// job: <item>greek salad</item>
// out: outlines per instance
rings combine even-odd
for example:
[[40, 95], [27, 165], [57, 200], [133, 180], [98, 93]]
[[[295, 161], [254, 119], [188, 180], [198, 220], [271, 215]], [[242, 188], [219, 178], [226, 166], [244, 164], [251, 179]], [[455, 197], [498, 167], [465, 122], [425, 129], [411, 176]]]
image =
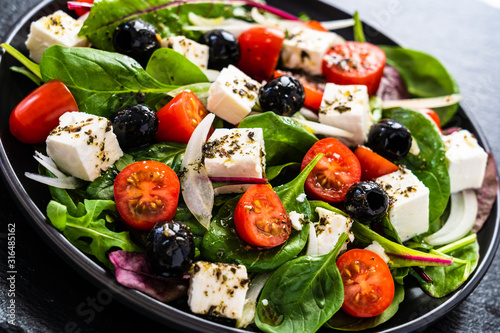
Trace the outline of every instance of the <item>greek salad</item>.
[[[222, 318], [228, 326], [258, 329], [265, 332], [314, 332], [323, 327], [342, 330], [362, 330], [376, 327], [396, 315], [408, 280], [415, 279], [426, 293], [437, 298], [451, 294], [466, 281], [477, 265], [479, 255], [476, 233], [489, 215], [498, 187], [494, 162], [468, 130], [446, 126], [456, 111], [460, 95], [454, 80], [442, 65], [431, 55], [397, 46], [375, 45], [366, 41], [357, 12], [353, 19], [319, 22], [304, 15], [298, 18], [260, 1], [81, 0], [68, 2], [68, 7], [33, 21], [26, 44], [30, 58], [6, 44], [0, 45], [25, 66], [14, 69], [40, 85], [14, 108], [8, 121], [12, 136], [26, 144], [45, 144], [33, 153], [40, 166], [38, 174], [26, 173], [29, 178], [49, 185], [51, 198], [46, 211], [48, 220], [75, 246], [114, 273], [118, 282], [165, 303], [185, 304], [188, 311], [209, 320]], [[339, 32], [353, 28], [355, 40], [345, 40]]]

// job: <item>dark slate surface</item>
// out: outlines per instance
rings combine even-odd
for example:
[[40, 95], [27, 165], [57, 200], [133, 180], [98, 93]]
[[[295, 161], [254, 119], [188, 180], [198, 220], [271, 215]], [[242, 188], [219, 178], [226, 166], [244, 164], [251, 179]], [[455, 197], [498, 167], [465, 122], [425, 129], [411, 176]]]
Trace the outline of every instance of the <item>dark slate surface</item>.
[[[500, 117], [500, 41], [497, 34], [500, 29], [500, 9], [486, 4], [496, 1], [450, 0], [440, 1], [356, 0], [347, 1], [327, 0], [349, 11], [360, 10], [362, 19], [383, 31], [404, 46], [428, 52], [440, 59], [457, 80], [464, 97], [463, 105], [475, 112], [473, 116], [485, 133], [497, 161], [500, 160], [500, 137], [498, 128]], [[8, 314], [6, 301], [9, 290], [6, 278], [6, 226], [9, 221], [16, 221], [17, 268], [16, 289], [16, 324], [19, 331], [42, 332], [97, 332], [127, 332], [136, 327], [145, 332], [162, 331], [172, 332], [173, 330], [159, 325], [110, 298], [106, 291], [97, 288], [78, 274], [52, 251], [28, 224], [10, 196], [4, 184], [0, 181], [0, 304], [0, 331], [18, 331], [4, 323]], [[434, 325], [424, 330], [430, 332], [498, 332], [500, 325], [500, 256], [497, 254], [488, 272], [476, 290], [461, 304]], [[38, 0], [4, 0], [0, 10], [0, 36], [4, 35], [8, 29], [27, 9], [36, 4]]]

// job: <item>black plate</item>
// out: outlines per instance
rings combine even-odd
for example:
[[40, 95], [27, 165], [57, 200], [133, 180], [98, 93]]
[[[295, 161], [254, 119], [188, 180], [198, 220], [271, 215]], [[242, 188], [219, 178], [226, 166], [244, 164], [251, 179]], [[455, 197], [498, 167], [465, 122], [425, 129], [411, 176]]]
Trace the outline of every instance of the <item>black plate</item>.
[[[13, 196], [38, 234], [68, 263], [92, 282], [113, 292], [116, 299], [166, 325], [202, 332], [246, 332], [209, 321], [157, 301], [139, 292], [119, 286], [110, 274], [73, 246], [54, 228], [47, 222], [44, 212], [50, 197], [47, 187], [32, 181], [23, 176], [25, 171], [37, 172], [37, 164], [32, 156], [36, 147], [20, 143], [10, 133], [8, 127], [8, 119], [11, 111], [19, 101], [35, 88], [34, 84], [24, 77], [9, 70], [10, 66], [19, 65], [11, 56], [5, 56], [0, 59], [0, 164], [2, 175]], [[377, 331], [411, 331], [425, 327], [443, 316], [467, 297], [479, 283], [492, 261], [500, 240], [498, 203], [496, 202], [489, 218], [483, 229], [478, 235], [480, 247], [480, 260], [477, 268], [470, 278], [459, 290], [448, 296], [440, 299], [431, 298], [422, 292], [420, 288], [408, 278], [405, 299], [396, 315], [388, 322], [376, 328]], [[29, 29], [30, 22], [57, 10], [66, 8], [65, 1], [44, 1], [32, 10], [12, 28], [5, 41], [26, 54], [27, 50], [24, 45]], [[295, 14], [306, 11], [311, 18], [319, 20], [348, 19], [349, 15], [317, 0], [307, 1], [307, 7], [299, 2], [283, 0], [274, 0], [269, 3]], [[471, 130], [478, 138], [482, 146], [489, 150], [483, 134], [467, 115], [468, 112], [460, 108], [452, 123]], [[369, 27], [369, 41], [377, 44], [395, 44], [391, 39]], [[347, 39], [352, 39], [351, 29], [343, 29], [340, 33]]]

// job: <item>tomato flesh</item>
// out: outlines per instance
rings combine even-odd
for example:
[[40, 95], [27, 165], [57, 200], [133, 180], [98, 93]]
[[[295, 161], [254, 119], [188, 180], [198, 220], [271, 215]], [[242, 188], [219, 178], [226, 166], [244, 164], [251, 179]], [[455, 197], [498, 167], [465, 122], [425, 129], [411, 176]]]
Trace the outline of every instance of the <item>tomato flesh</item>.
[[298, 77], [293, 75], [292, 73], [279, 70], [274, 71], [274, 78], [284, 75], [291, 75], [297, 78], [301, 83], [305, 91], [305, 95], [304, 106], [316, 111], [320, 108], [323, 97], [323, 90], [318, 87], [318, 86], [302, 77]]
[[285, 36], [284, 32], [279, 29], [271, 27], [258, 26], [249, 29], [245, 31], [237, 38], [240, 46], [240, 58], [237, 65], [238, 68], [251, 77], [257, 80], [268, 80], [272, 77], [280, 55], [281, 49]]
[[[80, 16], [81, 16], [89, 12], [90, 10], [90, 8], [86, 9], [87, 8], [83, 9], [77, 8], [78, 9], [74, 9], [77, 15]], [[79, 2], [83, 2], [92, 4], [95, 1], [93, 0], [76, 0]]]
[[440, 123], [440, 119], [438, 115], [434, 110], [427, 108], [418, 108], [416, 110], [430, 117], [434, 122], [437, 126], [440, 132], [442, 133], [442, 131]]
[[288, 238], [291, 231], [291, 223], [284, 207], [279, 197], [269, 185], [257, 184], [252, 186], [243, 194], [236, 207], [234, 215], [234, 220], [237, 232], [241, 239], [251, 245], [261, 247], [273, 247], [283, 244]]
[[23, 99], [15, 108], [12, 112], [9, 119], [9, 125], [11, 133], [20, 141], [24, 143], [33, 144], [44, 142], [50, 133], [59, 123], [59, 117], [66, 112], [79, 111], [77, 103], [69, 90], [61, 81], [55, 80], [51, 80], [36, 89]]
[[319, 31], [328, 32], [328, 30], [318, 21], [315, 20], [305, 21], [304, 23], [307, 28]]
[[351, 85], [355, 84], [367, 86], [368, 93], [371, 95], [375, 94], [379, 86], [382, 77], [386, 59], [385, 53], [378, 46], [368, 43], [350, 41], [337, 45], [328, 51], [324, 57], [322, 67], [323, 74], [328, 82], [344, 85]]
[[342, 308], [345, 312], [352, 316], [364, 318], [376, 316], [380, 314], [389, 307], [394, 297], [394, 281], [387, 265], [383, 259], [378, 255], [371, 251], [363, 249], [353, 249], [343, 254], [337, 261], [337, 266], [341, 275], [344, 286], [344, 300]]
[[361, 177], [361, 167], [357, 158], [351, 150], [337, 139], [333, 138], [325, 138], [315, 143], [305, 155], [300, 168], [303, 169], [320, 153], [325, 154], [319, 161], [308, 176], [305, 183], [305, 191], [311, 198], [326, 201], [332, 203], [342, 201], [351, 185], [359, 181]]
[[380, 155], [374, 152], [370, 149], [362, 146], [359, 146], [354, 152], [358, 159], [360, 163], [362, 171], [361, 180], [365, 181], [374, 179], [393, 172], [399, 169], [397, 165], [386, 159]]
[[180, 190], [180, 185], [179, 180], [176, 174], [170, 167], [163, 163], [155, 161], [142, 161], [133, 163], [122, 170], [117, 176], [114, 183], [114, 195], [118, 212], [124, 221], [126, 225], [133, 229], [148, 231], [152, 229], [157, 222], [170, 220], [175, 216]]
[[176, 142], [187, 143], [198, 124], [209, 114], [202, 103], [193, 92], [187, 90], [180, 93], [167, 104], [158, 111], [157, 114], [159, 121], [159, 127], [155, 139], [160, 142]]

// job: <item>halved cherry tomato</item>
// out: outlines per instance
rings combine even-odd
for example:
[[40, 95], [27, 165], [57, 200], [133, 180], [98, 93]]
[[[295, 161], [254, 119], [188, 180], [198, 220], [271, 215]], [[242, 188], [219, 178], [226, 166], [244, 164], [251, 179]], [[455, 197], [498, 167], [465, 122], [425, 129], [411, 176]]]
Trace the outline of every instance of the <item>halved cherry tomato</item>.
[[245, 31], [238, 37], [240, 48], [240, 58], [237, 65], [238, 68], [251, 77], [257, 80], [269, 80], [272, 76], [280, 55], [281, 49], [285, 37], [285, 33], [281, 30], [273, 27], [256, 26]]
[[363, 249], [354, 249], [346, 252], [338, 259], [336, 263], [342, 278], [344, 286], [344, 301], [342, 307], [343, 310], [350, 315], [363, 318], [376, 316], [382, 313], [391, 303], [394, 297], [394, 281], [387, 265], [383, 259], [378, 255], [371, 251]]
[[163, 163], [155, 161], [142, 161], [131, 164], [122, 170], [117, 176], [114, 182], [114, 195], [118, 212], [126, 224], [133, 229], [149, 231], [157, 222], [170, 220], [175, 216], [180, 190], [180, 185], [179, 180], [175, 172], [167, 165]]
[[418, 108], [417, 111], [419, 111], [428, 116], [435, 122], [441, 133], [442, 133], [442, 131], [440, 123], [440, 119], [438, 115], [434, 110], [427, 108]]
[[363, 146], [359, 146], [354, 152], [358, 159], [361, 166], [362, 173], [361, 180], [371, 180], [393, 172], [399, 170], [398, 166], [386, 159], [380, 155], [374, 152], [370, 149]]
[[[75, 11], [78, 16], [81, 16], [89, 12], [90, 8], [88, 9], [81, 9], [77, 8], [79, 9], [75, 9]], [[93, 0], [78, 0], [76, 1], [83, 2], [84, 2], [92, 4], [95, 1]]]
[[329, 50], [323, 58], [322, 71], [328, 82], [331, 82], [342, 85], [349, 85], [353, 84], [366, 85], [370, 95], [373, 95], [377, 90], [381, 80], [386, 60], [385, 54], [383, 50], [373, 44], [353, 41], [349, 41], [338, 45]]
[[59, 117], [66, 112], [79, 110], [75, 100], [68, 88], [60, 81], [55, 80], [51, 80], [34, 90], [17, 105], [11, 114], [9, 120], [10, 131], [17, 139], [24, 143], [32, 144], [44, 142], [50, 133], [59, 123]]
[[289, 237], [291, 230], [291, 223], [288, 217], [285, 209], [278, 195], [275, 193], [270, 185], [257, 184], [252, 186], [243, 194], [236, 207], [234, 215], [234, 221], [238, 235], [246, 242], [252, 245], [262, 247], [275, 247], [285, 242]]
[[178, 142], [187, 143], [196, 127], [205, 117], [208, 113], [205, 107], [193, 92], [187, 90], [181, 92], [167, 104], [158, 111], [157, 114], [159, 121], [159, 127], [155, 139], [160, 142]]
[[320, 22], [313, 20], [308, 21], [304, 22], [305, 26], [310, 29], [326, 32], [328, 32], [329, 31], [325, 28], [323, 26]]
[[333, 138], [325, 138], [315, 143], [305, 155], [300, 168], [303, 169], [320, 153], [325, 154], [316, 165], [308, 176], [305, 183], [305, 192], [313, 199], [318, 199], [332, 203], [342, 201], [351, 185], [359, 181], [361, 177], [361, 167], [357, 158], [351, 150], [337, 139]]
[[[304, 78], [295, 76], [301, 82], [305, 92], [305, 97], [304, 106], [308, 107], [314, 110], [319, 110], [322, 101], [323, 95], [323, 90], [319, 88], [314, 84], [310, 82]], [[287, 72], [279, 70], [275, 70], [273, 78], [276, 78], [283, 75], [294, 75], [290, 72]]]

